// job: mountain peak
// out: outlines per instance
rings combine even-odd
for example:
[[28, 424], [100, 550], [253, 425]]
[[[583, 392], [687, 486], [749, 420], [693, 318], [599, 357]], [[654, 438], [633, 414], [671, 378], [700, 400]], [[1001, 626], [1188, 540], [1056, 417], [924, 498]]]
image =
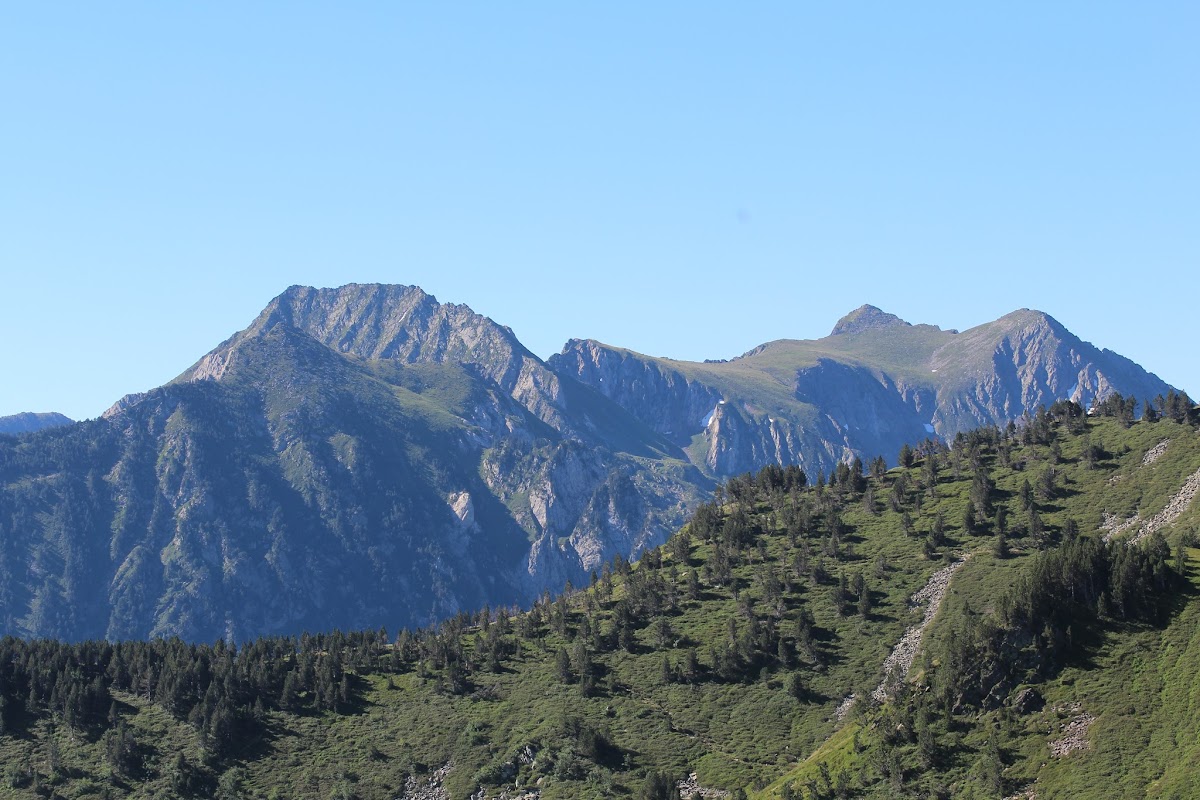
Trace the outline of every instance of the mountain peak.
[[842, 317], [835, 325], [831, 332], [830, 336], [858, 333], [868, 330], [892, 327], [910, 326], [910, 324], [897, 316], [883, 311], [873, 305], [865, 304]]
[[392, 359], [404, 362], [486, 362], [495, 367], [498, 360], [507, 363], [514, 357], [533, 357], [507, 328], [463, 305], [444, 304], [417, 286], [382, 284], [349, 284], [332, 289], [293, 285], [272, 300], [250, 326], [213, 352], [223, 354], [250, 338], [261, 337], [282, 325], [300, 332], [340, 353], [371, 359]]
[[242, 361], [239, 354], [245, 346], [271, 340], [279, 333], [309, 338], [338, 354], [366, 360], [432, 364], [456, 364], [468, 367], [476, 374], [496, 384], [544, 422], [557, 419], [558, 381], [545, 364], [520, 343], [511, 329], [477, 313], [465, 305], [441, 302], [417, 286], [381, 284], [349, 284], [336, 288], [290, 287], [271, 301], [250, 326], [221, 344], [179, 377], [181, 381], [223, 380], [230, 369]]
[[52, 427], [58, 427], [73, 424], [73, 420], [57, 412], [36, 413], [31, 411], [13, 415], [0, 417], [0, 433], [9, 434], [14, 434], [32, 432]]
[[[334, 288], [317, 288], [306, 286], [292, 286], [271, 301], [260, 316], [261, 327], [266, 329], [281, 321], [301, 329], [319, 339], [324, 339], [336, 331], [344, 335], [346, 327], [355, 328], [360, 336], [365, 322], [368, 329], [373, 329], [385, 318], [399, 313], [405, 317], [423, 305], [437, 305], [436, 299], [414, 286], [377, 284], [349, 284]], [[360, 340], [358, 347], [370, 346]]]
[[1067, 330], [1060, 322], [1045, 312], [1036, 309], [1020, 308], [1001, 317], [996, 321], [1011, 324], [1036, 325], [1046, 325], [1059, 330]]

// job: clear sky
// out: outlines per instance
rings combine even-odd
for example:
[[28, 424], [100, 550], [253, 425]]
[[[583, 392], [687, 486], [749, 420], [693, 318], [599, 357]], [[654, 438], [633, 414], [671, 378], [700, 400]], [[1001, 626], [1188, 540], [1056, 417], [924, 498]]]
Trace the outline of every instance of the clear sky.
[[842, 314], [868, 301], [912, 321], [965, 329], [1024, 306], [1046, 310], [1083, 338], [1127, 355], [1169, 382], [1200, 395], [1195, 332], [1200, 269], [1200, 3], [496, 3], [5, 3], [0, 20], [0, 413], [57, 410], [77, 418], [96, 416], [123, 394], [163, 384], [246, 323], [288, 284], [410, 283], [508, 324], [534, 352], [547, 357], [571, 337], [590, 337], [649, 353], [689, 359], [732, 357], [768, 339], [823, 337]]

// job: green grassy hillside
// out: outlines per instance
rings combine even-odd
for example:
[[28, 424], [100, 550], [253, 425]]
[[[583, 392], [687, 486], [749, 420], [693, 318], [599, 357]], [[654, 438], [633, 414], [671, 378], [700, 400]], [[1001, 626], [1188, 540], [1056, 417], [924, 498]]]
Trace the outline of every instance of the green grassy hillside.
[[[1200, 468], [1200, 437], [1191, 424], [1087, 419], [1076, 406], [1062, 404], [1013, 431], [986, 430], [913, 454], [910, 467], [839, 468], [827, 485], [809, 485], [800, 470], [774, 467], [731, 481], [669, 542], [634, 565], [618, 560], [596, 575], [590, 588], [542, 599], [532, 610], [500, 609], [459, 616], [434, 630], [262, 640], [236, 649], [167, 642], [112, 645], [5, 641], [0, 646], [1, 795], [16, 797], [394, 797], [435, 780], [455, 798], [529, 790], [542, 798], [669, 797], [673, 782], [694, 771], [701, 785], [764, 798], [880, 796], [1004, 797], [1032, 786], [1038, 797], [1189, 797], [1198, 791], [1192, 764], [1200, 746], [1200, 647], [1194, 539], [1200, 508], [1170, 501]], [[895, 699], [872, 701], [886, 656], [924, 612], [909, 601], [936, 573], [965, 558]], [[1049, 747], [1073, 721], [1087, 746], [1058, 757]], [[1171, 520], [1134, 547], [1123, 543], [1166, 509]], [[1106, 547], [1100, 526], [1136, 515], [1138, 519]]]

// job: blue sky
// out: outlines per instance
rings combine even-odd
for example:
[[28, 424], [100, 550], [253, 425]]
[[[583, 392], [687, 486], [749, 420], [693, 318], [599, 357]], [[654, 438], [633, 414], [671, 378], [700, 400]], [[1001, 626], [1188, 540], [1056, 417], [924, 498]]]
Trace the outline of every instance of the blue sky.
[[56, 410], [78, 418], [96, 416], [120, 396], [164, 383], [247, 322], [288, 284], [410, 283], [508, 324], [533, 351], [547, 357], [571, 337], [591, 337], [657, 355], [692, 359], [730, 357], [770, 339], [822, 337], [842, 314], [867, 301], [912, 321], [966, 329], [1023, 306], [1046, 310], [1085, 339], [1129, 356], [1174, 384], [1200, 395], [1193, 331], [1200, 265], [1200, 5], [1193, 3], [815, 4], [622, 3], [264, 3], [10, 3], [0, 13], [0, 412]]

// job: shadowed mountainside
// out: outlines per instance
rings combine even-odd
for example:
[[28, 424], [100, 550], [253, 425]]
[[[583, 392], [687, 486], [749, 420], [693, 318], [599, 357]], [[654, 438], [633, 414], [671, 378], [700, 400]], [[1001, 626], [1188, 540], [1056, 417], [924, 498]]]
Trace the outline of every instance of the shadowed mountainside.
[[351, 285], [335, 289], [290, 288], [271, 302], [256, 319], [163, 388], [121, 399], [102, 418], [0, 441], [0, 632], [74, 640], [178, 635], [194, 641], [343, 628], [424, 624], [481, 606], [525, 602], [571, 582], [577, 585], [617, 554], [629, 559], [666, 539], [722, 478], [769, 464], [799, 464], [813, 476], [857, 457], [892, 456], [902, 443], [1008, 421], [1057, 398], [1072, 397], [1085, 404], [1112, 391], [1148, 396], [1170, 388], [1125, 359], [1081, 342], [1046, 315], [1025, 310], [960, 334], [908, 323], [867, 306], [849, 315], [824, 340], [772, 342], [728, 363], [696, 364], [659, 359], [576, 339], [546, 363], [529, 352], [507, 328], [460, 305], [444, 304], [414, 286]]

